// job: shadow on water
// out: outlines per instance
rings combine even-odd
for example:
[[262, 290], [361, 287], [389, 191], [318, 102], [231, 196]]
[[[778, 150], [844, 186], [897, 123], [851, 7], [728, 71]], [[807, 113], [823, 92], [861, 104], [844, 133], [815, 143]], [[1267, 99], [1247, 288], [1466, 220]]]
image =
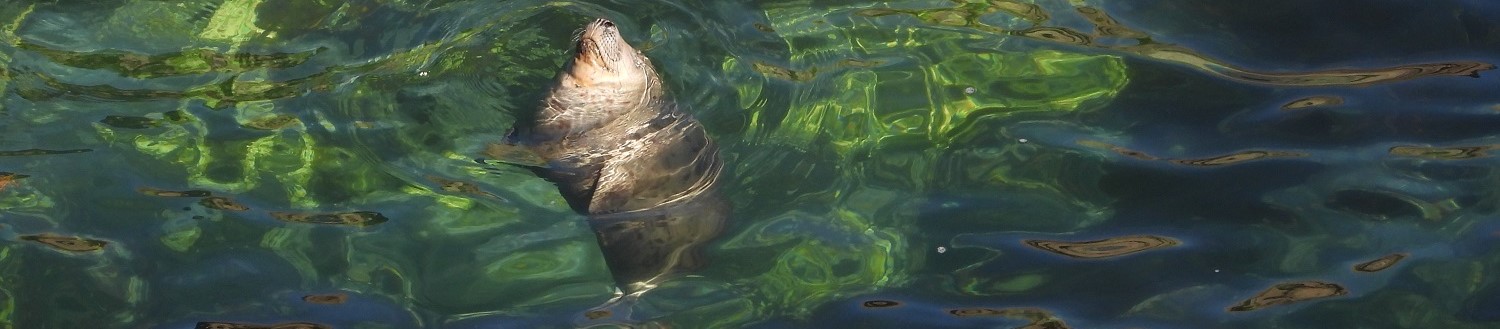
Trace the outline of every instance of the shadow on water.
[[[17, 3], [0, 7], [0, 239], [0, 328], [444, 328], [609, 326], [813, 328], [830, 327], [1198, 328], [1487, 327], [1500, 320], [1496, 263], [1496, 117], [1497, 6], [1473, 1], [1373, 2], [1354, 7], [1331, 1], [1113, 3], [1096, 1], [921, 1], [854, 4], [823, 1], [593, 3], [538, 1], [462, 1], [121, 0]], [[623, 303], [608, 304], [616, 289], [593, 232], [550, 184], [527, 169], [543, 161], [500, 143], [515, 123], [530, 119], [573, 46], [573, 32], [594, 17], [614, 19], [626, 39], [652, 59], [678, 103], [700, 120], [722, 149], [725, 196], [734, 204], [734, 218], [706, 252], [707, 266]]]

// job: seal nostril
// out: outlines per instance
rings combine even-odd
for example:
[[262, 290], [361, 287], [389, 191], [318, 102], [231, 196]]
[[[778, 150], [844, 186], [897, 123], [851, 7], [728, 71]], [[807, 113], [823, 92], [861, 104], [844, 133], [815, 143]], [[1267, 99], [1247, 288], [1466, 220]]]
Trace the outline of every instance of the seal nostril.
[[607, 27], [611, 28], [615, 26], [616, 25], [612, 22], [607, 20], [602, 21], [602, 23], [603, 27]]

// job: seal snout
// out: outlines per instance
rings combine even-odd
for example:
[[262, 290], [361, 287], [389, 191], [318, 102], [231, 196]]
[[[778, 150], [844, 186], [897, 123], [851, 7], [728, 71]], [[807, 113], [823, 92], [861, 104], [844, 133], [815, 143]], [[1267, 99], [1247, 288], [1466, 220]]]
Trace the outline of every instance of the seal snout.
[[586, 37], [593, 34], [604, 35], [609, 35], [611, 34], [618, 35], [618, 31], [615, 24], [611, 21], [603, 18], [599, 18], [584, 27], [584, 36]]
[[624, 41], [615, 23], [607, 19], [598, 18], [582, 28], [578, 36], [577, 54], [574, 61], [581, 64], [587, 64], [587, 69], [595, 69], [613, 74], [623, 70], [633, 72], [634, 67], [640, 60], [634, 58], [635, 50]]

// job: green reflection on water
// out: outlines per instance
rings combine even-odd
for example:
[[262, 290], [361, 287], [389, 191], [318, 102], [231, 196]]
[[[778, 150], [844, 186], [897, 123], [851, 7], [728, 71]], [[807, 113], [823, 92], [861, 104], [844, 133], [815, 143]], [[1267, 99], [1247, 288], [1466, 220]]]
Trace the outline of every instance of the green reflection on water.
[[[120, 33], [186, 47], [166, 52], [56, 50], [8, 36], [16, 47], [73, 69], [100, 70], [139, 80], [200, 76], [183, 86], [89, 84], [68, 79], [67, 72], [31, 72], [17, 94], [37, 103], [82, 98], [135, 103], [174, 102], [150, 114], [89, 117], [93, 135], [113, 145], [148, 175], [181, 178], [183, 187], [236, 195], [270, 208], [237, 213], [198, 209], [161, 211], [154, 244], [184, 255], [206, 254], [208, 250], [247, 247], [271, 252], [295, 270], [299, 290], [333, 286], [391, 298], [406, 307], [446, 314], [515, 309], [606, 296], [611, 287], [595, 242], [578, 216], [569, 217], [553, 186], [518, 168], [483, 168], [472, 164], [484, 136], [496, 137], [527, 111], [562, 62], [567, 43], [532, 22], [496, 21], [352, 63], [335, 64], [345, 55], [308, 48], [284, 53], [243, 51], [244, 46], [274, 44], [300, 34], [355, 27], [370, 8], [315, 1], [233, 0], [180, 3], [129, 0], [102, 24]], [[785, 165], [831, 172], [822, 186], [806, 187], [804, 203], [819, 205], [754, 220], [723, 238], [723, 254], [754, 254], [753, 260], [731, 260], [719, 271], [745, 269], [735, 282], [751, 293], [707, 305], [683, 305], [671, 321], [732, 326], [766, 316], [804, 315], [824, 302], [902, 284], [921, 263], [925, 247], [913, 245], [912, 214], [889, 212], [942, 186], [1007, 187], [1043, 194], [1038, 204], [1095, 214], [1101, 201], [1086, 188], [1055, 187], [1061, 172], [1077, 167], [1008, 164], [1006, 160], [1026, 158], [1042, 163], [1074, 162], [1069, 155], [1033, 154], [1017, 144], [979, 149], [995, 141], [996, 122], [1020, 117], [1049, 118], [1094, 110], [1127, 83], [1119, 58], [1042, 49], [999, 49], [980, 37], [919, 27], [822, 20], [829, 9], [779, 8], [765, 13], [790, 48], [785, 63], [765, 63], [727, 56], [720, 66], [726, 75], [737, 77], [738, 103], [755, 119], [746, 132], [747, 153], [775, 156]], [[372, 203], [402, 210], [383, 226], [366, 229], [277, 222], [265, 219], [266, 210], [338, 210]], [[423, 178], [426, 173], [468, 182], [514, 203], [442, 191]], [[5, 196], [6, 213], [47, 212], [54, 206], [44, 193]], [[137, 277], [109, 276], [129, 305], [148, 299]], [[766, 106], [767, 90], [797, 90], [786, 108]], [[706, 294], [728, 288], [695, 288], [689, 278], [674, 291]], [[68, 120], [55, 113], [32, 113], [37, 123]], [[282, 75], [304, 65], [323, 67], [302, 77]], [[412, 30], [390, 31], [394, 39], [409, 40]], [[1005, 289], [1024, 289], [1031, 281], [1003, 283]], [[268, 6], [297, 11], [268, 16]], [[1083, 165], [1084, 176], [1098, 171]]]
[[213, 72], [242, 72], [264, 68], [285, 68], [300, 65], [318, 52], [316, 51], [287, 54], [244, 54], [222, 53], [208, 49], [200, 49], [153, 55], [115, 51], [83, 52], [71, 52], [49, 49], [43, 46], [23, 42], [18, 47], [24, 50], [35, 52], [49, 58], [59, 64], [80, 68], [109, 70], [125, 76], [137, 78], [148, 78], [183, 75], [203, 74]]
[[[825, 10], [810, 11], [802, 7], [767, 10], [774, 26], [791, 48], [791, 65], [807, 69], [765, 69], [774, 65], [762, 63], [745, 63], [729, 57], [724, 64], [725, 71], [757, 71], [767, 77], [806, 83], [779, 124], [760, 123], [777, 129], [765, 133], [773, 140], [805, 148], [825, 135], [845, 153], [860, 143], [877, 141], [888, 136], [911, 134], [924, 135], [938, 147], [948, 147], [962, 134], [972, 134], [976, 120], [997, 119], [1029, 112], [1064, 112], [1097, 107], [1112, 98], [1127, 82], [1123, 61], [1116, 56], [1069, 53], [1052, 50], [1004, 51], [996, 49], [976, 49], [965, 44], [983, 44], [985, 38], [947, 31], [900, 25], [854, 30], [875, 22], [855, 20], [849, 28], [830, 22]], [[753, 105], [765, 88], [755, 83], [737, 86], [741, 101], [758, 118], [769, 116]], [[847, 63], [876, 63], [873, 68]], [[895, 62], [904, 58], [916, 63]]]
[[[494, 70], [496, 79], [478, 89], [534, 83], [524, 80], [551, 76], [555, 67], [533, 67], [532, 61], [560, 62], [551, 46], [526, 46], [544, 41], [538, 29], [523, 26], [492, 31], [486, 27], [465, 31], [439, 42], [425, 43], [367, 63], [334, 68], [302, 78], [272, 80], [274, 71], [300, 65], [319, 52], [260, 55], [249, 53], [196, 50], [148, 56], [119, 51], [65, 52], [30, 46], [26, 48], [65, 66], [113, 71], [136, 79], [219, 73], [237, 74], [224, 80], [180, 90], [76, 84], [36, 73], [43, 86], [25, 94], [35, 101], [48, 101], [78, 95], [120, 101], [170, 100], [180, 103], [170, 114], [123, 117], [96, 123], [91, 132], [108, 142], [123, 142], [134, 165], [150, 168], [149, 174], [180, 172], [187, 186], [222, 193], [256, 195], [249, 199], [285, 209], [312, 209], [384, 202], [415, 210], [391, 220], [415, 231], [395, 235], [352, 232], [347, 239], [312, 226], [292, 224], [262, 232], [259, 247], [271, 251], [295, 269], [305, 289], [332, 282], [375, 294], [384, 294], [447, 314], [547, 304], [581, 298], [607, 296], [610, 287], [593, 236], [572, 217], [554, 222], [550, 240], [514, 242], [525, 247], [478, 255], [468, 251], [489, 237], [512, 237], [535, 232], [546, 225], [523, 224], [520, 210], [416, 187], [369, 158], [369, 145], [330, 145], [317, 131], [349, 132], [380, 140], [386, 132], [398, 132], [397, 145], [380, 144], [382, 155], [415, 157], [419, 163], [468, 164], [473, 155], [461, 156], [433, 143], [433, 134], [446, 134], [442, 140], [484, 129], [497, 130], [509, 126], [508, 116], [497, 120], [474, 120], [475, 105], [510, 104], [510, 99], [476, 99], [473, 92], [433, 92], [442, 109], [426, 114], [437, 120], [417, 123], [402, 113], [380, 113], [380, 109], [403, 110], [391, 96], [417, 79], [409, 75], [421, 67], [437, 82], [439, 76]], [[192, 255], [223, 247], [224, 234], [257, 234], [256, 229], [225, 231], [222, 226], [262, 218], [266, 209], [256, 209], [248, 216], [223, 219], [221, 212], [172, 211], [165, 211], [158, 243], [173, 251]], [[279, 101], [328, 84], [332, 76], [370, 74], [336, 98], [355, 105], [363, 95], [374, 95], [369, 108], [354, 106], [348, 117], [290, 107]], [[250, 42], [261, 29], [243, 24], [254, 20], [255, 2], [226, 2], [214, 10], [202, 33], [187, 36], [229, 43]], [[134, 28], [196, 31], [194, 17], [136, 11], [129, 5], [112, 15], [169, 24]], [[5, 209], [9, 215], [35, 208], [44, 213], [52, 207], [42, 193], [4, 199], [17, 205]], [[478, 181], [509, 183], [478, 167], [441, 173]], [[555, 190], [541, 194], [534, 186], [551, 186], [527, 181], [525, 199], [542, 205], [557, 199]], [[493, 39], [469, 38], [480, 31], [504, 36]], [[205, 112], [191, 101], [200, 100], [218, 111]], [[149, 35], [170, 38], [171, 33], [156, 31]], [[421, 263], [426, 254], [443, 255]], [[385, 257], [367, 253], [385, 251]]]
[[[263, 136], [240, 139], [209, 138], [211, 131], [208, 125], [191, 114], [182, 114], [184, 123], [159, 127], [154, 130], [120, 130], [101, 124], [94, 126], [104, 140], [128, 139], [137, 151], [186, 170], [191, 186], [231, 193], [238, 193], [257, 188], [263, 175], [273, 177], [286, 188], [293, 204], [305, 207], [313, 207], [317, 203], [309, 199], [306, 191], [318, 153], [316, 142], [302, 130], [289, 129]], [[274, 111], [274, 104], [263, 102], [243, 104], [235, 110], [239, 117], [261, 117]], [[337, 161], [324, 161], [323, 165], [339, 165]], [[236, 126], [227, 129], [243, 129]], [[335, 149], [322, 152], [337, 152]]]
[[[1128, 82], [1123, 61], [1118, 56], [1082, 54], [1058, 50], [1005, 46], [1004, 39], [846, 15], [858, 12], [855, 7], [810, 8], [784, 5], [766, 10], [769, 28], [787, 43], [787, 61], [780, 63], [726, 56], [720, 67], [730, 79], [749, 120], [745, 140], [770, 149], [790, 147], [796, 151], [750, 149], [738, 174], [768, 181], [797, 178], [799, 186], [819, 186], [830, 164], [837, 176], [827, 189], [803, 196], [806, 211], [792, 211], [751, 223], [721, 245], [725, 255], [754, 254], [755, 261], [739, 256], [725, 271], [758, 273], [743, 280], [762, 301], [761, 314], [804, 314], [822, 302], [900, 284], [922, 263], [923, 247], [912, 245], [913, 215], [893, 211], [930, 191], [972, 190], [1000, 194], [1031, 196], [1029, 213], [964, 224], [976, 227], [1072, 230], [1108, 219], [1108, 198], [1090, 184], [1104, 173], [1086, 154], [1042, 152], [1002, 135], [1003, 122], [1030, 119], [1065, 118], [1098, 109], [1109, 102]], [[923, 18], [963, 25], [1004, 9], [986, 4], [974, 3]], [[1041, 284], [1039, 276], [996, 283], [999, 290], [1013, 291]], [[790, 99], [786, 109], [778, 107], [773, 97]], [[830, 154], [823, 164], [805, 159]], [[1007, 19], [1024, 24], [1024, 16]]]
[[[203, 216], [197, 215], [192, 211], [178, 211], [169, 209], [164, 211], [163, 216], [169, 218], [161, 225], [161, 229], [164, 234], [160, 239], [161, 243], [173, 250], [180, 253], [189, 251], [202, 235], [203, 231], [198, 222], [200, 220], [206, 220], [209, 218]], [[219, 213], [213, 213], [215, 216]]]
[[[821, 136], [830, 136], [832, 144], [846, 154], [857, 145], [899, 135], [923, 135], [939, 147], [947, 146], [965, 134], [972, 134], [976, 121], [997, 119], [1028, 112], [1052, 113], [1073, 111], [1090, 102], [1101, 104], [1114, 96], [1126, 83], [1123, 63], [1114, 56], [1085, 55], [1043, 50], [1024, 54], [1000, 53], [962, 53], [948, 56], [941, 62], [907, 71], [898, 70], [860, 71], [836, 75], [825, 90], [839, 92], [832, 95], [803, 98], [807, 101], [796, 104], [770, 134], [776, 141], [807, 148]], [[762, 87], [756, 84], [739, 87], [741, 99], [756, 99]], [[912, 101], [908, 88], [926, 88], [928, 99]], [[724, 66], [729, 70], [744, 70], [738, 60], [730, 58]]]
[[[802, 314], [829, 300], [854, 294], [873, 291], [880, 287], [900, 282], [904, 277], [903, 266], [909, 265], [911, 253], [902, 234], [896, 230], [874, 227], [868, 218], [849, 210], [837, 210], [825, 215], [797, 213], [758, 222], [725, 242], [722, 248], [729, 250], [752, 249], [765, 249], [776, 250], [772, 258], [732, 265], [738, 267], [764, 269], [759, 275], [747, 279], [746, 285], [755, 287], [758, 297], [768, 305], [759, 312]], [[757, 265], [763, 261], [771, 264]]]
[[7, 245], [0, 248], [0, 329], [10, 329], [14, 328], [14, 324], [16, 303], [16, 296], [12, 289], [18, 285], [19, 269], [22, 263], [18, 253], [16, 253], [14, 245]]
[[[13, 58], [13, 50], [9, 48], [18, 44], [22, 41], [16, 34], [25, 19], [35, 8], [35, 4], [24, 6], [6, 6], [0, 9], [0, 41], [7, 45], [0, 49], [0, 94], [8, 94], [8, 88], [13, 74], [10, 69]], [[6, 111], [4, 105], [0, 105], [0, 114]]]
[[221, 40], [233, 43], [238, 43], [246, 41], [263, 30], [255, 26], [257, 14], [256, 7], [262, 0], [227, 0], [220, 3], [209, 20], [206, 27], [198, 36], [208, 40]]

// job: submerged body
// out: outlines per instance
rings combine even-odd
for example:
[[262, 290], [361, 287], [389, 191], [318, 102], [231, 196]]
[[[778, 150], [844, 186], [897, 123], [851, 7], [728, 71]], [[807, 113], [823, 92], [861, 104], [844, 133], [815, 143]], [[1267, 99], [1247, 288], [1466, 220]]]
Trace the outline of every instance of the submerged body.
[[716, 147], [698, 122], [680, 110], [662, 89], [662, 83], [647, 58], [625, 42], [612, 22], [600, 19], [587, 25], [580, 36], [575, 55], [561, 73], [532, 126], [519, 135], [521, 142], [549, 163], [539, 174], [558, 185], [563, 195], [574, 209], [587, 215], [615, 279], [625, 294], [645, 290], [671, 275], [700, 266], [703, 262], [698, 250], [720, 231], [728, 214], [728, 205], [716, 188], [722, 165]]

